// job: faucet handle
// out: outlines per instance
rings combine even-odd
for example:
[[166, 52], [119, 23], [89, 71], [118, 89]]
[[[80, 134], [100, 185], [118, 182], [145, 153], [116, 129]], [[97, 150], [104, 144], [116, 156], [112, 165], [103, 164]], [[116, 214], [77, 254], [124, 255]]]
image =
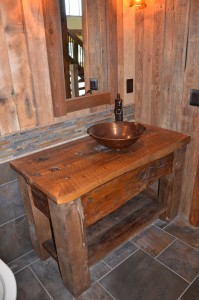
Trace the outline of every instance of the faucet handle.
[[122, 100], [119, 93], [117, 93], [117, 98], [115, 100], [115, 107], [114, 111], [115, 115], [115, 121], [123, 121], [123, 115], [122, 104]]

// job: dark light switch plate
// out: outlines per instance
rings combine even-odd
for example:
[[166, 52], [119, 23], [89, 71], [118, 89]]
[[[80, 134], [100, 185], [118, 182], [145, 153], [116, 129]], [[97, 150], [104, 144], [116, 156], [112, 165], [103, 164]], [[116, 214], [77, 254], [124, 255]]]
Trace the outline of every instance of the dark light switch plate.
[[133, 79], [127, 79], [126, 82], [126, 92], [128, 93], [132, 93], [133, 91]]
[[93, 90], [98, 90], [98, 80], [95, 78], [90, 78], [90, 89]]
[[198, 106], [199, 108], [199, 90], [191, 89], [190, 92], [190, 105], [194, 106]]

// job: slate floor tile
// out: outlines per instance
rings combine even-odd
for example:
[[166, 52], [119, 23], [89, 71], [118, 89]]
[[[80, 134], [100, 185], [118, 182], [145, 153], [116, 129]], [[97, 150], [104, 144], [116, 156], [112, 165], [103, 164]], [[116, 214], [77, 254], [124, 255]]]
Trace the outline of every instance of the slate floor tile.
[[21, 216], [24, 215], [24, 210], [22, 202], [18, 184], [17, 179], [13, 181], [3, 185], [0, 185], [0, 225], [1, 225], [12, 220]]
[[28, 267], [24, 269], [16, 274], [15, 276], [17, 284], [17, 300], [40, 300], [38, 299], [47, 300], [52, 300], [40, 284], [29, 268]]
[[0, 243], [0, 256], [2, 260], [6, 263], [9, 263], [15, 259], [32, 250], [32, 244], [30, 238], [26, 216], [25, 215], [23, 216], [18, 218], [10, 222], [0, 226], [0, 241], [3, 241], [3, 243]]
[[96, 283], [89, 289], [85, 292], [79, 297], [78, 296], [77, 300], [113, 300], [113, 298], [105, 291], [103, 287], [102, 287], [97, 283]]
[[164, 251], [160, 254], [157, 259], [173, 270], [185, 279], [191, 283], [194, 279], [199, 273], [199, 251], [198, 251], [178, 240], [176, 240]]
[[71, 294], [64, 286], [62, 282], [60, 273], [57, 264], [52, 258], [48, 258], [47, 260], [43, 261], [39, 260], [34, 263], [30, 265], [30, 268], [34, 273], [53, 299], [58, 300], [71, 300], [75, 298], [71, 295]]
[[114, 268], [115, 267], [130, 255], [137, 250], [137, 247], [129, 241], [127, 242], [112, 252], [103, 259], [103, 261], [107, 264], [112, 268]]
[[167, 226], [164, 230], [176, 237], [195, 248], [198, 250], [199, 250], [199, 228], [192, 227], [192, 226], [188, 224], [185, 220], [179, 218]]
[[112, 269], [108, 266], [102, 261], [99, 262], [91, 267], [90, 270], [90, 275], [91, 285], [93, 284], [103, 276], [111, 270]]
[[154, 257], [158, 255], [160, 253], [173, 242], [175, 238], [174, 238], [162, 230], [153, 225], [151, 225], [145, 229], [139, 234], [130, 240], [133, 242], [133, 243]]
[[154, 226], [155, 225], [158, 227], [163, 229], [164, 227], [168, 225], [168, 222], [166, 221], [160, 220], [162, 219], [158, 219], [154, 222]]
[[182, 293], [188, 285], [188, 283], [168, 269], [158, 262], [153, 258], [147, 254], [140, 250], [138, 250], [128, 258], [116, 268], [99, 281], [102, 286], [117, 300], [139, 300], [143, 299], [152, 300], [176, 300]]
[[33, 250], [29, 252], [15, 260], [8, 264], [9, 268], [11, 269], [14, 274], [21, 270], [35, 261], [39, 259], [39, 258], [34, 251], [35, 250]]
[[199, 298], [199, 275], [195, 281], [194, 281], [183, 295], [181, 298], [181, 300], [198, 300]]

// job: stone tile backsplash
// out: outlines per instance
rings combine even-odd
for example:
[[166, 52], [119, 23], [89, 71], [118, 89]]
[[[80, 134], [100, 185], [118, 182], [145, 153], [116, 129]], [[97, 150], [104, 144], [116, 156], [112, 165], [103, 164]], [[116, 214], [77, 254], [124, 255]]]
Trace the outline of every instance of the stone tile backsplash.
[[[21, 132], [14, 133], [0, 138], [0, 163], [5, 162], [24, 155], [43, 150], [43, 149], [52, 147], [56, 145], [71, 141], [78, 138], [85, 136], [89, 127], [96, 123], [109, 121], [114, 120], [113, 107], [108, 108], [108, 109], [98, 112], [93, 113], [65, 121], [60, 123], [56, 123], [48, 126], [36, 128], [29, 130]], [[124, 107], [124, 120], [133, 120], [133, 104], [128, 106]]]

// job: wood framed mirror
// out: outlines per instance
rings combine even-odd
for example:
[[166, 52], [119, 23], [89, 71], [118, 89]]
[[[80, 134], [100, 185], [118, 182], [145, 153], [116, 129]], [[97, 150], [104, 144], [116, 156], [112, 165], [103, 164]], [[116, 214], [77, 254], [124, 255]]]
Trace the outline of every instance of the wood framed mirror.
[[121, 70], [122, 66], [121, 57], [123, 41], [122, 38], [122, 0], [82, 0], [84, 41], [84, 53], [85, 67], [84, 71], [85, 77], [85, 89], [89, 90], [89, 78], [98, 78], [99, 92], [92, 95], [87, 95], [75, 98], [66, 99], [66, 88], [64, 72], [63, 47], [62, 38], [62, 30], [61, 21], [63, 21], [63, 16], [60, 11], [60, 0], [42, 0], [47, 50], [50, 78], [54, 117], [58, 117], [63, 116], [70, 112], [102, 105], [107, 104], [111, 104], [119, 88], [119, 73], [121, 76]]

